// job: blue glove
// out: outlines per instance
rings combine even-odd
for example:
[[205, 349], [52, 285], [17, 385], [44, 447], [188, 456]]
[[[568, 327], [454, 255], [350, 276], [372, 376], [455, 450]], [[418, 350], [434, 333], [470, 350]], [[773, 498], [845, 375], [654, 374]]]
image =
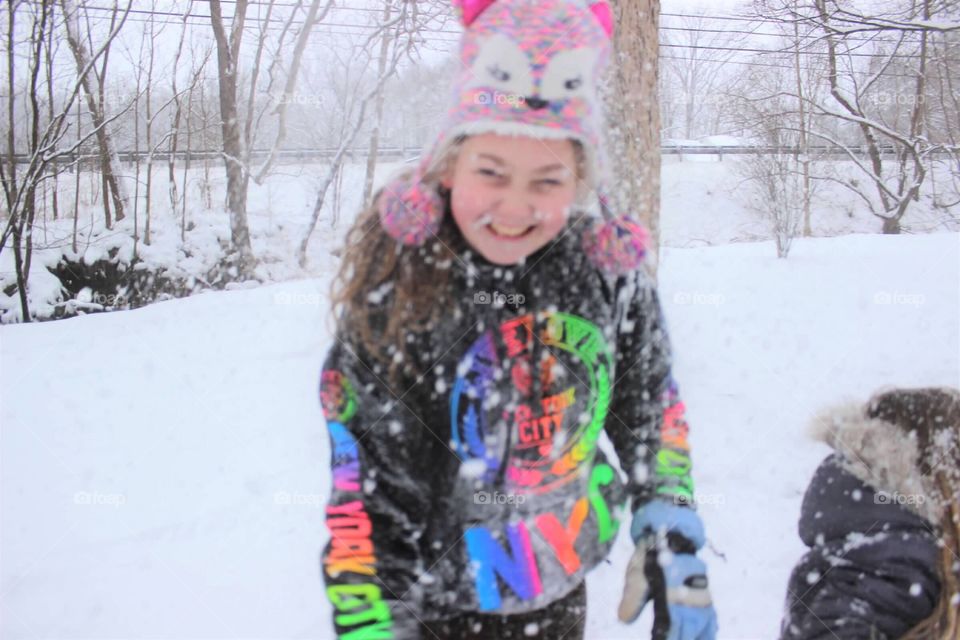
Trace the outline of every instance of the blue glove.
[[692, 508], [654, 500], [638, 510], [634, 515], [630, 533], [637, 547], [628, 564], [623, 595], [617, 614], [621, 621], [629, 623], [636, 619], [648, 602], [653, 601], [654, 613], [653, 640], [715, 640], [718, 628], [717, 616], [709, 593], [705, 563], [694, 555], [706, 543], [702, 521]]

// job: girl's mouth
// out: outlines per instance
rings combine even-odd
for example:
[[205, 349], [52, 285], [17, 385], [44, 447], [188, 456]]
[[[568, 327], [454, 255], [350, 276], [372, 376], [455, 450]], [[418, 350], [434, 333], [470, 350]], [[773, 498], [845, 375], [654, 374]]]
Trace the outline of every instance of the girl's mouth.
[[491, 223], [486, 226], [494, 236], [506, 240], [515, 240], [524, 238], [530, 234], [536, 228], [536, 224], [528, 227], [516, 227], [494, 223]]

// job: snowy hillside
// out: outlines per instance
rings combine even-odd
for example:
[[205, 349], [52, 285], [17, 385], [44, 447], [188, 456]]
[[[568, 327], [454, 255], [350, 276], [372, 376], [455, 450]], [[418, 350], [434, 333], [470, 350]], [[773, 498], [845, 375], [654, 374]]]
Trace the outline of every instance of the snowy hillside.
[[[318, 553], [325, 539], [322, 511], [329, 487], [328, 447], [317, 395], [319, 367], [330, 339], [325, 288], [333, 263], [321, 255], [313, 265], [324, 277], [243, 290], [204, 294], [129, 311], [37, 324], [0, 326], [2, 586], [2, 638], [322, 638], [331, 635], [330, 615], [319, 574]], [[826, 449], [804, 437], [805, 424], [816, 410], [839, 399], [862, 399], [882, 385], [960, 384], [960, 236], [951, 233], [905, 236], [854, 235], [798, 241], [789, 260], [777, 260], [771, 242], [664, 250], [661, 291], [676, 353], [675, 374], [687, 403], [698, 493], [712, 547], [725, 558], [706, 550], [724, 640], [769, 639], [776, 634], [788, 573], [803, 549], [795, 531], [802, 491]], [[648, 638], [646, 617], [630, 628], [616, 623], [614, 613], [629, 547], [623, 530], [611, 562], [589, 574], [588, 638]]]

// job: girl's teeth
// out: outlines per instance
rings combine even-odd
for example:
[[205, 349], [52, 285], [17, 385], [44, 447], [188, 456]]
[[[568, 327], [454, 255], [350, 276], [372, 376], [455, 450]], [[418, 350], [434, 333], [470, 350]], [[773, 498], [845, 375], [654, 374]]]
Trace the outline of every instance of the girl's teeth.
[[528, 228], [502, 226], [495, 224], [491, 224], [491, 227], [497, 234], [507, 236], [514, 237], [522, 235], [526, 232]]

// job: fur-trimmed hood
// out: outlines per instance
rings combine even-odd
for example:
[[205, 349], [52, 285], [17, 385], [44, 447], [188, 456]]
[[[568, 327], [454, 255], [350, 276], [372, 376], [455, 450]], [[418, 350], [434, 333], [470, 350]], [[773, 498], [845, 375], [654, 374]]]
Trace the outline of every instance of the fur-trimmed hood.
[[943, 499], [930, 478], [924, 476], [919, 465], [920, 456], [919, 447], [915, 434], [906, 432], [893, 423], [867, 416], [863, 405], [849, 402], [831, 407], [817, 413], [810, 424], [809, 430], [812, 437], [827, 444], [842, 457], [845, 469], [880, 492], [888, 494], [895, 501], [933, 523], [939, 522], [944, 510]]

